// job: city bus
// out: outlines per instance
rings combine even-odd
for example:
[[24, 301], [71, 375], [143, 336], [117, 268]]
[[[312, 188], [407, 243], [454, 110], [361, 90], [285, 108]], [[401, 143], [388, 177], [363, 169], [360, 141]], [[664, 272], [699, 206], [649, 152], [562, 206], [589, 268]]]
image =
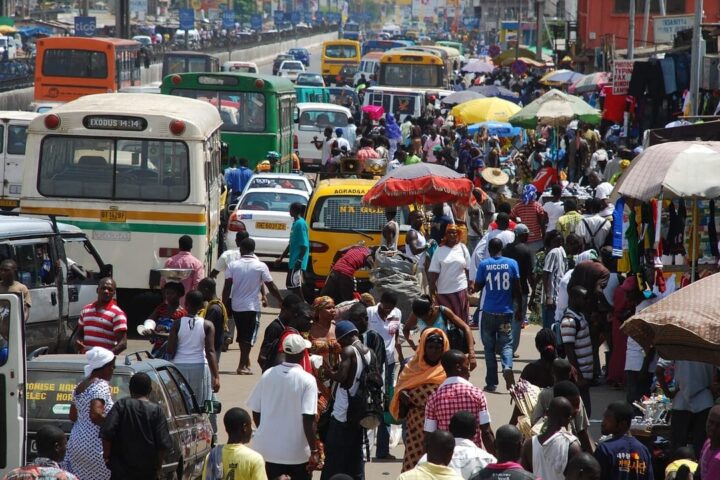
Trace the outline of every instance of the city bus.
[[220, 116], [215, 107], [202, 101], [151, 94], [99, 94], [87, 96], [60, 106], [32, 121], [29, 126], [25, 168], [20, 203], [21, 213], [62, 216], [63, 222], [75, 225], [87, 233], [105, 262], [115, 265], [113, 275], [118, 287], [118, 302], [132, 320], [144, 319], [160, 301], [155, 288], [161, 284], [161, 278], [182, 280], [190, 271], [164, 270], [165, 261], [178, 252], [178, 238], [188, 234], [193, 240], [192, 255], [203, 261], [206, 272], [210, 272], [218, 255], [222, 188]]
[[419, 88], [424, 89], [433, 88], [446, 88], [448, 80], [443, 62], [439, 56], [430, 53], [418, 51], [395, 50], [386, 53], [381, 59], [378, 80], [378, 86]]
[[465, 55], [465, 51], [463, 43], [454, 41], [436, 41], [434, 45], [453, 48], [457, 50], [458, 50], [460, 55], [463, 56]]
[[408, 47], [414, 45], [414, 42], [409, 40], [369, 40], [362, 43], [362, 57], [372, 52], [385, 52], [391, 49]]
[[220, 71], [220, 63], [218, 58], [210, 54], [192, 51], [176, 51], [172, 52], [168, 52], [163, 55], [162, 78], [165, 78], [167, 75], [174, 74], [196, 72], [196, 73], [209, 72], [216, 72]]
[[358, 41], [350, 40], [333, 40], [322, 43], [321, 60], [321, 73], [327, 85], [332, 84], [344, 65], [359, 65], [361, 58], [361, 46]]
[[125, 87], [141, 84], [141, 72], [140, 43], [133, 40], [110, 38], [78, 37], [48, 37], [36, 40], [37, 52], [35, 63], [34, 101], [67, 102], [89, 94], [116, 92]]
[[228, 155], [247, 159], [249, 168], [254, 169], [256, 164], [264, 160], [269, 151], [277, 151], [280, 155], [280, 161], [274, 165], [274, 171], [287, 172], [291, 170], [291, 158], [293, 147], [293, 119], [296, 103], [296, 94], [294, 84], [289, 80], [281, 77], [235, 72], [224, 72], [220, 73], [188, 73], [171, 75], [164, 78], [161, 87], [161, 94], [198, 99], [211, 104], [217, 109], [223, 122], [221, 129], [223, 141], [228, 145]]

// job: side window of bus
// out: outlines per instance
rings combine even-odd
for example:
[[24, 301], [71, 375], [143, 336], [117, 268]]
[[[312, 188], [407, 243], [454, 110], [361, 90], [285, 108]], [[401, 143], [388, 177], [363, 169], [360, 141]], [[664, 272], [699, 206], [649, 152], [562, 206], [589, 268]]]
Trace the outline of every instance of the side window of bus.
[[23, 125], [10, 125], [8, 128], [8, 149], [7, 147], [8, 154], [17, 155], [25, 155], [27, 132], [27, 126]]

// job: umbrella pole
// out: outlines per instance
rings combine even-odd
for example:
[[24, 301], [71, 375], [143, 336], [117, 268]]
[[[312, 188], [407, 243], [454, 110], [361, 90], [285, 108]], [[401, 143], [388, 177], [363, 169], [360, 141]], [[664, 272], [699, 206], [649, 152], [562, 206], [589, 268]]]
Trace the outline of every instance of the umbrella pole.
[[696, 197], [693, 197], [693, 211], [692, 230], [693, 234], [691, 240], [690, 238], [691, 244], [690, 248], [691, 252], [691, 283], [695, 281], [697, 260], [696, 259], [698, 253], [697, 250], [697, 246], [696, 242], [698, 238], [698, 227], [699, 221], [698, 220], [699, 213], [697, 199]]

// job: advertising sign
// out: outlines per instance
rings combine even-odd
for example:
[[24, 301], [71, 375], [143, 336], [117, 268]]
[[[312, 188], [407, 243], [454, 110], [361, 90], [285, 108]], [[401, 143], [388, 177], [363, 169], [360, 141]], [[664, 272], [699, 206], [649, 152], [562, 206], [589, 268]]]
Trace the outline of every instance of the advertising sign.
[[671, 16], [659, 16], [653, 17], [653, 26], [654, 44], [672, 44], [676, 33], [693, 27], [694, 19], [694, 15], [673, 15]]
[[628, 95], [630, 82], [633, 70], [634, 62], [631, 60], [615, 60], [613, 64], [613, 95]]
[[194, 29], [195, 15], [194, 10], [190, 8], [180, 8], [179, 11], [179, 26], [181, 30], [190, 30]]
[[77, 16], [74, 18], [75, 28], [75, 35], [83, 37], [91, 37], [95, 35], [96, 27], [96, 17], [91, 17]]

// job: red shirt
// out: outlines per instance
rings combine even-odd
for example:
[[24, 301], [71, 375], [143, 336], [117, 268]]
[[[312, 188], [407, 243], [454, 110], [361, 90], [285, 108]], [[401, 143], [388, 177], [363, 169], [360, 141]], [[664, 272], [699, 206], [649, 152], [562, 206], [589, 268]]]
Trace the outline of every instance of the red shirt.
[[356, 271], [365, 265], [367, 256], [371, 254], [371, 252], [366, 246], [354, 246], [347, 250], [335, 264], [331, 270], [353, 278]]
[[88, 349], [97, 346], [103, 347], [111, 350], [116, 344], [115, 336], [116, 332], [127, 331], [127, 319], [125, 314], [113, 300], [103, 308], [98, 309], [97, 302], [89, 304], [82, 309], [79, 320], [79, 325], [83, 327], [83, 343]]
[[559, 183], [559, 178], [557, 170], [553, 167], [542, 167], [538, 172], [532, 183], [536, 188], [538, 192], [542, 193], [551, 185]]
[[433, 431], [437, 430], [448, 431], [451, 418], [459, 411], [468, 411], [477, 416], [478, 426], [476, 433], [472, 440], [480, 448], [484, 448], [483, 445], [480, 426], [490, 423], [490, 416], [483, 391], [466, 380], [460, 377], [450, 377], [429, 397], [425, 409], [425, 431]]
[[527, 204], [519, 203], [512, 208], [511, 215], [514, 217], [519, 217], [522, 223], [526, 225], [530, 231], [528, 242], [535, 242], [543, 239], [543, 232], [541, 226], [541, 219], [544, 218], [545, 214], [541, 204], [536, 201], [532, 201]]

